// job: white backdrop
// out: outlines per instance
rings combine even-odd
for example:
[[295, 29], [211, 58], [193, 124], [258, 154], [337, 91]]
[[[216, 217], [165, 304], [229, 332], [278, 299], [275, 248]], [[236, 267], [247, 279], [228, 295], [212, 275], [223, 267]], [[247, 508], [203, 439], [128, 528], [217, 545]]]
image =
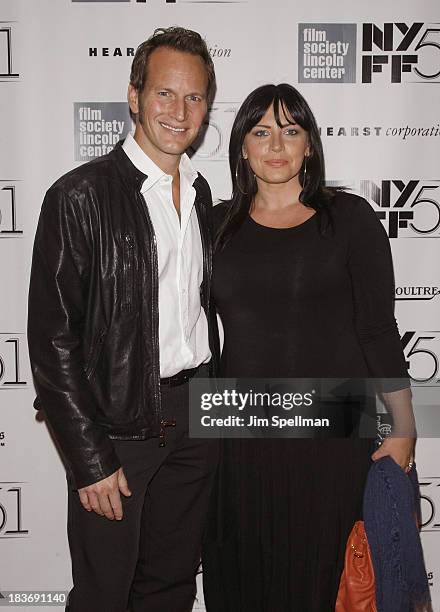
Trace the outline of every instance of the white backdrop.
[[[133, 49], [158, 27], [180, 24], [202, 32], [209, 43], [217, 71], [218, 91], [205, 140], [193, 159], [198, 169], [209, 179], [215, 198], [228, 197], [230, 188], [227, 163], [228, 134], [238, 105], [251, 90], [262, 83], [286, 81], [298, 86], [312, 107], [321, 128], [329, 181], [341, 181], [369, 199], [390, 234], [396, 273], [396, 314], [406, 355], [417, 391], [429, 392], [438, 406], [440, 341], [440, 307], [438, 265], [440, 250], [440, 173], [439, 162], [440, 122], [440, 8], [437, 1], [383, 0], [311, 0], [299, 3], [282, 0], [142, 0], [0, 0], [0, 290], [0, 591], [67, 590], [71, 584], [65, 524], [66, 488], [62, 465], [44, 424], [37, 421], [31, 405], [34, 397], [26, 345], [26, 300], [33, 237], [44, 192], [59, 175], [99, 153], [103, 142], [113, 143], [130, 128], [125, 99]], [[436, 437], [419, 440], [417, 458], [423, 497], [423, 543], [435, 609], [440, 609], [440, 449]], [[105, 139], [89, 120], [105, 123]], [[329, 68], [324, 79], [313, 67]], [[194, 609], [204, 610], [202, 592]]]

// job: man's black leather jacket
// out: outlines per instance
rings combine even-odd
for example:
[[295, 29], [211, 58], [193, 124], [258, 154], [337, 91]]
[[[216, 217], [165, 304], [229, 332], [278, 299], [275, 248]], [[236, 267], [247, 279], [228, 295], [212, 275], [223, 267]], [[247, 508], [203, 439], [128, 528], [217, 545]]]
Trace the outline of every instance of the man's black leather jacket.
[[[146, 176], [136, 169], [119, 144], [111, 153], [67, 173], [49, 189], [43, 203], [35, 239], [29, 297], [28, 338], [33, 375], [38, 396], [34, 407], [43, 408], [78, 489], [109, 476], [121, 466], [110, 439], [143, 439], [154, 436], [164, 437], [166, 423], [162, 418], [160, 398], [158, 283], [157, 250], [153, 227], [140, 190]], [[209, 187], [202, 175], [195, 179], [196, 198], [195, 203], [202, 239], [204, 265], [201, 301], [207, 315], [212, 356], [212, 375], [216, 374], [219, 357], [219, 347], [215, 314], [209, 297], [212, 266], [212, 201]]]

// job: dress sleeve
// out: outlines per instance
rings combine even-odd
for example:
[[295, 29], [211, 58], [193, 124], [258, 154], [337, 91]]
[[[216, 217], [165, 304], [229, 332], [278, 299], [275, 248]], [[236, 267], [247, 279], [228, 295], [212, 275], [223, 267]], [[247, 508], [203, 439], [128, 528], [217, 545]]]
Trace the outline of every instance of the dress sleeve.
[[355, 329], [367, 363], [370, 377], [380, 379], [394, 379], [392, 380], [382, 380], [382, 391], [388, 392], [409, 387], [408, 373], [396, 321], [394, 315], [394, 277], [391, 251], [388, 237], [381, 223], [373, 210], [366, 200], [354, 196], [349, 233], [348, 263], [352, 284], [355, 324]]

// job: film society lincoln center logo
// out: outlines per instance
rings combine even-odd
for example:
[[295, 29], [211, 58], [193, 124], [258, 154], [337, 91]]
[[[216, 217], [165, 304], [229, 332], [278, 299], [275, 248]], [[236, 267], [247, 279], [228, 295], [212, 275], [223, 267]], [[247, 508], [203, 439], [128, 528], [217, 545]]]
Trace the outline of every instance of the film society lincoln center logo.
[[[312, 23], [302, 23], [298, 25], [298, 82], [303, 83], [355, 83], [358, 67], [358, 80], [364, 84], [378, 83], [440, 83], [440, 23], [400, 22], [370, 23], [360, 24]], [[358, 56], [360, 65], [355, 65]]]
[[317, 23], [311, 24], [304, 23], [298, 25], [298, 81], [302, 83], [310, 82], [329, 83], [333, 82], [340, 83], [354, 83], [356, 79], [356, 42], [357, 28], [356, 24], [321, 24]]
[[85, 162], [109, 153], [120, 139], [124, 139], [132, 127], [128, 104], [124, 102], [75, 102], [74, 107], [74, 127], [75, 161]]

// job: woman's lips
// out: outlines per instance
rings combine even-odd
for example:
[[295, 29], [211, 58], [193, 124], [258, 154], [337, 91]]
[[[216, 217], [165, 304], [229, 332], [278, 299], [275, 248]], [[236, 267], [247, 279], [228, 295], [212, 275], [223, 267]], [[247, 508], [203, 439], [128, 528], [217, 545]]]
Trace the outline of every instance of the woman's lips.
[[287, 164], [287, 162], [286, 160], [278, 159], [275, 159], [271, 160], [266, 160], [265, 163], [270, 166], [275, 167], [281, 167]]

